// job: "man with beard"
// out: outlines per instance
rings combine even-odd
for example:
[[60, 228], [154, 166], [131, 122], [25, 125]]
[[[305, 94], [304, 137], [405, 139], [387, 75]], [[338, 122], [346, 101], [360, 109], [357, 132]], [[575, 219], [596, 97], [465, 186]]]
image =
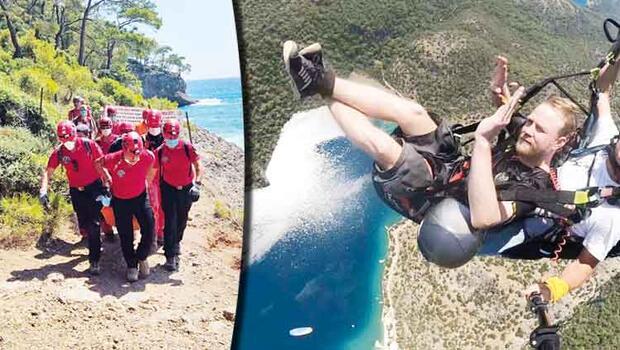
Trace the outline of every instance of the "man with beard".
[[[534, 292], [540, 293], [544, 300], [556, 302], [571, 291], [580, 287], [590, 278], [599, 262], [610, 256], [618, 255], [620, 236], [620, 209], [612, 198], [591, 209], [591, 214], [578, 223], [567, 228], [566, 244], [562, 247], [569, 255], [575, 255], [576, 259], [567, 265], [559, 276], [548, 277], [528, 287], [524, 292], [527, 298]], [[571, 157], [557, 169], [559, 189], [571, 191], [592, 187], [620, 187], [620, 146], [618, 142], [618, 129], [613, 120], [610, 105], [610, 94], [620, 69], [620, 63], [604, 66], [596, 85], [598, 92], [597, 114], [598, 118], [591, 132], [591, 138], [587, 147], [594, 150]], [[492, 88], [494, 93], [494, 102], [498, 104], [510, 97], [507, 81], [508, 60], [503, 57], [498, 57]], [[540, 249], [535, 250], [536, 244], [527, 244], [531, 241], [536, 242], [536, 232], [527, 232], [530, 239], [520, 246], [510, 247], [501, 254], [516, 258], [520, 254], [534, 258]]]
[[[458, 144], [450, 126], [444, 122], [437, 125], [424, 108], [414, 101], [394, 95], [383, 90], [340, 78], [323, 66], [321, 45], [314, 44], [298, 52], [296, 43], [289, 41], [284, 44], [283, 56], [287, 70], [302, 98], [320, 94], [325, 100], [334, 118], [350, 141], [374, 159], [373, 180], [380, 197], [395, 210], [414, 221], [420, 223], [428, 209], [438, 202], [434, 189], [450, 187], [448, 195], [470, 205], [470, 222], [474, 229], [486, 229], [526, 215], [536, 207], [526, 202], [501, 201], [497, 199], [497, 189], [550, 189], [554, 186], [549, 175], [550, 165], [554, 155], [566, 145], [575, 131], [575, 117], [580, 111], [569, 99], [551, 97], [534, 109], [521, 130], [514, 152], [506, 152], [492, 149], [492, 141], [508, 123], [524, 90], [520, 89], [507, 104], [499, 108], [495, 114], [481, 122], [476, 131], [472, 157], [468, 160], [459, 153]], [[394, 122], [399, 126], [392, 136], [372, 124], [368, 117]], [[467, 182], [461, 181], [466, 171], [470, 172]]]

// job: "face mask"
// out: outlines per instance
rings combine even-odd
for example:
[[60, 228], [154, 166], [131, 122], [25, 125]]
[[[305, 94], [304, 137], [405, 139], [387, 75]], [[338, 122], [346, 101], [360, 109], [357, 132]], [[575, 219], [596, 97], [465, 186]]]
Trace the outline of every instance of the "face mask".
[[179, 140], [177, 139], [166, 139], [165, 142], [166, 146], [170, 148], [176, 148], [179, 143]]
[[87, 115], [87, 110], [83, 109], [82, 110], [81, 108], [80, 113], [82, 117], [86, 117]]
[[75, 147], [75, 141], [68, 141], [63, 143], [64, 147], [70, 151], [72, 151]]
[[161, 132], [161, 128], [149, 128], [149, 133], [154, 136], [158, 136]]
[[110, 135], [112, 130], [110, 129], [102, 129], [102, 131], [101, 131], [103, 136], [107, 136], [106, 137]]

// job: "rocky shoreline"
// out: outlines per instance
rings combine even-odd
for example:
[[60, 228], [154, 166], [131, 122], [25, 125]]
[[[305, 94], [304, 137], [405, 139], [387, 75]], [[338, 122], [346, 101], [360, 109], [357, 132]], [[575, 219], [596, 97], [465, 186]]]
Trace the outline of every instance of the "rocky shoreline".
[[[547, 260], [534, 261], [512, 260], [494, 257], [477, 257], [463, 267], [456, 269], [446, 269], [435, 266], [425, 261], [417, 249], [417, 224], [404, 220], [389, 229], [390, 243], [383, 281], [383, 300], [384, 348], [392, 350], [399, 349], [521, 349], [528, 344], [530, 332], [537, 326], [537, 322], [527, 308], [526, 302], [521, 293], [524, 288], [545, 274], [558, 274], [568, 261], [560, 261], [559, 266], [554, 266]], [[599, 286], [617, 274], [620, 269], [620, 261], [609, 259], [599, 264], [595, 276], [583, 287], [551, 307], [554, 320], [562, 321], [569, 318], [577, 305], [597, 296]]]
[[[192, 133], [193, 143], [199, 151], [203, 157], [205, 186], [210, 190], [215, 197], [220, 197], [234, 209], [243, 210], [244, 202], [244, 172], [245, 166], [244, 153], [242, 149], [236, 145], [205, 129], [192, 125]], [[189, 139], [187, 134], [184, 136]]]

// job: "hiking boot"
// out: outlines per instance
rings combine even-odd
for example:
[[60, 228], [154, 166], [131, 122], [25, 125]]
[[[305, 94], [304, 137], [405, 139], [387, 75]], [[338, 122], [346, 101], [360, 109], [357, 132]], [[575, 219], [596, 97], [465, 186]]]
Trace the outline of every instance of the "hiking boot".
[[88, 237], [82, 236], [80, 240], [77, 244], [79, 246], [83, 247], [88, 248], [89, 244], [88, 243]]
[[330, 96], [333, 90], [334, 80], [334, 74], [325, 68], [323, 61], [321, 45], [317, 43], [311, 45], [299, 51], [297, 45], [294, 41], [286, 41], [283, 46], [283, 57], [287, 71], [293, 81], [298, 92], [301, 98], [308, 97], [317, 94], [324, 96]]
[[175, 271], [179, 271], [180, 267], [180, 256], [178, 255], [174, 257], [174, 269]]
[[113, 242], [115, 241], [115, 237], [113, 232], [109, 233], [105, 233], [104, 236], [104, 240], [107, 242]]
[[175, 271], [175, 257], [166, 257], [166, 264], [165, 262], [164, 267], [167, 271], [171, 272]]
[[146, 260], [139, 261], [138, 265], [139, 269], [139, 273], [140, 277], [144, 278], [150, 275], [150, 268], [147, 260], [145, 259]]
[[139, 271], [138, 273], [138, 268], [128, 268], [127, 271], [127, 281], [132, 282], [134, 282], [138, 281]]
[[93, 261], [91, 262], [88, 270], [89, 274], [94, 275], [99, 275], [100, 273], [100, 267], [99, 262], [95, 262]]

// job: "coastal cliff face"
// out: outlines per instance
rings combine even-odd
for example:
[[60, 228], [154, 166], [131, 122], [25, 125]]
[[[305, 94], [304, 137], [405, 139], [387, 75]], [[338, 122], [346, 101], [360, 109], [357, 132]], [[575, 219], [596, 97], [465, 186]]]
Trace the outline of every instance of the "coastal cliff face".
[[163, 70], [159, 68], [142, 64], [134, 60], [128, 60], [129, 68], [139, 78], [142, 83], [143, 96], [147, 98], [156, 97], [165, 98], [178, 103], [180, 107], [195, 103], [186, 93], [186, 84], [180, 75]]

